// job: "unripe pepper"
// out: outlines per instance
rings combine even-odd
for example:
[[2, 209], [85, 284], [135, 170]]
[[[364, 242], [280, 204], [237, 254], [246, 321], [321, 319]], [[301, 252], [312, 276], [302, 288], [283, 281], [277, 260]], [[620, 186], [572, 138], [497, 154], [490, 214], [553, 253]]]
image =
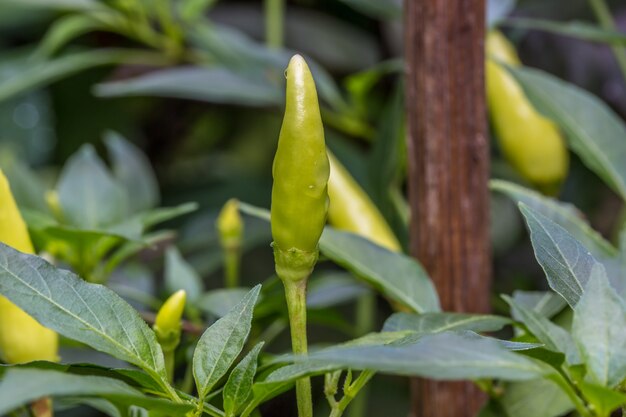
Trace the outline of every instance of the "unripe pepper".
[[513, 47], [499, 31], [491, 31], [487, 37], [487, 53], [486, 72], [487, 98], [492, 124], [499, 141], [499, 145], [504, 156], [522, 177], [544, 192], [552, 193], [556, 191], [567, 175], [569, 158], [565, 142], [556, 125], [537, 111], [527, 98], [522, 88], [511, 74], [500, 63], [515, 66], [520, 65], [520, 61]]
[[225, 285], [229, 288], [237, 287], [239, 284], [239, 274], [241, 254], [241, 247], [244, 229], [244, 224], [239, 211], [239, 201], [235, 199], [230, 199], [225, 204], [220, 212], [216, 221], [216, 225], [219, 235], [220, 242], [224, 255]]
[[172, 351], [178, 344], [180, 339], [181, 329], [181, 321], [186, 302], [186, 294], [185, 290], [179, 290], [171, 295], [163, 304], [156, 315], [155, 323], [153, 327], [157, 336], [158, 341], [162, 346], [164, 351]]
[[271, 214], [271, 225], [277, 272], [281, 279], [298, 280], [303, 274], [307, 277], [316, 261], [318, 252], [318, 243], [326, 221], [328, 202], [327, 186], [330, 170], [325, 144], [323, 127], [315, 84], [311, 73], [304, 59], [297, 54], [291, 59], [286, 72], [287, 81], [286, 90], [286, 107], [273, 166], [273, 179]]
[[[0, 358], [7, 363], [24, 363], [38, 360], [57, 361], [58, 337], [56, 333], [44, 327], [5, 297], [0, 296]], [[0, 170], [0, 241], [22, 252], [33, 254], [34, 250], [25, 224], [15, 202], [8, 181]]]
[[[271, 214], [271, 222], [276, 272], [284, 285], [289, 316], [293, 353], [304, 355], [307, 351], [306, 312], [306, 287], [308, 278], [318, 258], [318, 243], [326, 221], [328, 205], [327, 185], [330, 172], [317, 94], [313, 77], [304, 59], [296, 54], [290, 61], [286, 73], [286, 107], [273, 166], [273, 179]], [[304, 378], [295, 382], [299, 417], [313, 417], [310, 378]]]
[[328, 216], [328, 222], [338, 229], [348, 231], [364, 237], [381, 246], [393, 251], [401, 251], [401, 246], [385, 219], [369, 197], [347, 170], [329, 150], [328, 155], [330, 163], [330, 176], [328, 184], [329, 203]]

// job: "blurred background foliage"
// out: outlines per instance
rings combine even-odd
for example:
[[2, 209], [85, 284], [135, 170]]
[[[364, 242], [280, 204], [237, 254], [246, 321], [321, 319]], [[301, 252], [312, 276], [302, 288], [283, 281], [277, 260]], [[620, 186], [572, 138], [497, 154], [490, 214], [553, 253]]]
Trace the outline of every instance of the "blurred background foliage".
[[[93, 281], [109, 281], [109, 285], [144, 311], [154, 311], [165, 295], [182, 286], [197, 294], [187, 317], [219, 316], [238, 293], [223, 289], [222, 254], [214, 224], [218, 211], [229, 197], [269, 208], [272, 160], [280, 127], [283, 99], [284, 68], [292, 53], [301, 53], [311, 61], [320, 95], [328, 145], [370, 195], [406, 248], [408, 211], [404, 195], [405, 178], [402, 9], [401, 0], [292, 0], [282, 9], [280, 1], [151, 0], [0, 0], [0, 166], [7, 172], [39, 250], [48, 251]], [[546, 70], [597, 94], [622, 116], [626, 116], [626, 84], [609, 46], [517, 26], [506, 29], [525, 64]], [[520, 289], [546, 289], [516, 207], [503, 196], [493, 195], [492, 233], [495, 270], [494, 294]], [[267, 337], [276, 335], [274, 351], [279, 352], [288, 345], [283, 309], [275, 278], [267, 224], [246, 216], [242, 283], [245, 287], [270, 277], [263, 290], [268, 306], [259, 319]], [[313, 342], [356, 336], [349, 302], [367, 289], [322, 264], [311, 288]], [[585, 210], [593, 226], [613, 241], [625, 216], [619, 199], [573, 155], [569, 175], [559, 197]], [[507, 16], [595, 22], [587, 0], [495, 0], [488, 3], [491, 22]], [[404, 415], [408, 408], [406, 380], [379, 376], [373, 384], [368, 415]], [[493, 148], [492, 176], [524, 183]], [[617, 0], [610, 3], [617, 26], [626, 31], [626, 4]], [[78, 224], [71, 224], [54, 212], [59, 207], [87, 216]], [[63, 359], [80, 362], [86, 353], [80, 347], [65, 346]], [[273, 403], [272, 415], [290, 415], [291, 401]], [[392, 310], [380, 299], [378, 316], [379, 324]], [[97, 201], [96, 218], [83, 212], [88, 201]], [[163, 221], [168, 231], [152, 230]], [[494, 295], [495, 311], [504, 308]], [[94, 260], [80, 251], [100, 254]]]

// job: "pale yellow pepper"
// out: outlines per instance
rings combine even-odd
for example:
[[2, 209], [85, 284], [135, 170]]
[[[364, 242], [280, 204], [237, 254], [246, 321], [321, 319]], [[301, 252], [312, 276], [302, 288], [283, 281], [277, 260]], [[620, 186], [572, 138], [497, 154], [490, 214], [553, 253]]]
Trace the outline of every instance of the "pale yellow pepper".
[[329, 150], [328, 155], [331, 169], [328, 185], [329, 204], [328, 215], [328, 222], [337, 229], [348, 231], [364, 237], [379, 245], [392, 251], [401, 252], [401, 246], [393, 232], [383, 216], [365, 192], [346, 169]]
[[[7, 363], [24, 363], [38, 360], [57, 361], [58, 337], [56, 333], [44, 327], [18, 307], [4, 297], [0, 296], [0, 359]], [[7, 179], [0, 170], [0, 241], [22, 252], [33, 254], [34, 249], [25, 224], [14, 200]]]
[[567, 175], [569, 160], [569, 156], [564, 139], [556, 125], [537, 111], [526, 96], [522, 88], [511, 74], [501, 64], [515, 67], [521, 64], [514, 48], [499, 31], [490, 31], [487, 37], [486, 81], [488, 106], [492, 123], [503, 155], [523, 178], [542, 191], [550, 194], [556, 192]]

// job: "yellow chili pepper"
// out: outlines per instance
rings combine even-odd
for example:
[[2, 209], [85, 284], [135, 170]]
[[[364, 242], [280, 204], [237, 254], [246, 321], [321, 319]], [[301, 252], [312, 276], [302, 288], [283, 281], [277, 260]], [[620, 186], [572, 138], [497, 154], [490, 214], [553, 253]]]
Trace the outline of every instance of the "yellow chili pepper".
[[[4, 297], [0, 296], [0, 358], [7, 363], [24, 363], [38, 360], [57, 361], [58, 337], [56, 333], [42, 326], [35, 320]], [[22, 218], [12, 195], [9, 184], [1, 170], [0, 172], [0, 241], [20, 251], [33, 254], [34, 250], [25, 224]]]
[[181, 321], [186, 302], [186, 294], [185, 290], [179, 290], [171, 295], [163, 304], [156, 316], [155, 323], [153, 327], [158, 339], [164, 350], [172, 350], [179, 344], [181, 329]]
[[520, 61], [513, 47], [499, 31], [491, 31], [487, 37], [487, 53], [486, 72], [487, 98], [492, 124], [497, 136], [501, 150], [504, 156], [522, 177], [542, 191], [548, 193], [554, 193], [567, 176], [569, 157], [564, 139], [555, 124], [535, 110], [521, 87], [510, 73], [500, 63], [515, 66], [520, 65]]
[[393, 251], [401, 251], [401, 246], [393, 232], [383, 216], [365, 192], [354, 179], [344, 166], [343, 166], [329, 150], [328, 155], [331, 169], [328, 185], [329, 202], [328, 219], [329, 223], [338, 229], [348, 231], [362, 236], [381, 246]]

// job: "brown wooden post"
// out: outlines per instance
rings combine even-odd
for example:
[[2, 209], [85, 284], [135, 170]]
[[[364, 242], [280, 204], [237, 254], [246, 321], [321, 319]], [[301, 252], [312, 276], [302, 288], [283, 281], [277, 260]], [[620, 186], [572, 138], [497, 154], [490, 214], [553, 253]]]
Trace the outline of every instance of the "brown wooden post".
[[[411, 253], [420, 260], [435, 282], [445, 311], [488, 312], [489, 306], [491, 261], [488, 230], [489, 216], [488, 188], [489, 156], [486, 121], [484, 73], [485, 0], [405, 0], [405, 49], [407, 72], [407, 88], [406, 103], [408, 123], [409, 191], [411, 210]], [[472, 383], [416, 380], [412, 384], [412, 415], [416, 417], [474, 417], [484, 400], [480, 392]]]

